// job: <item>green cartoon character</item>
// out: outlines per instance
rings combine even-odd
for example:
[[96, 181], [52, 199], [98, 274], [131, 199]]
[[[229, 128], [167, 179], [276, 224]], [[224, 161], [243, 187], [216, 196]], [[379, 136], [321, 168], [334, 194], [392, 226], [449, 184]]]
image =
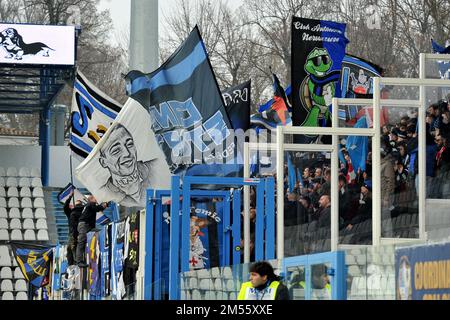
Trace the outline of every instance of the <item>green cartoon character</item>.
[[319, 126], [319, 120], [323, 119], [328, 120], [330, 117], [330, 112], [328, 108], [331, 104], [331, 101], [335, 94], [335, 86], [334, 82], [338, 82], [340, 75], [340, 70], [330, 71], [333, 63], [327, 49], [315, 47], [309, 54], [304, 68], [308, 75], [301, 84], [300, 89], [300, 95], [302, 104], [308, 112], [308, 114], [302, 126]]

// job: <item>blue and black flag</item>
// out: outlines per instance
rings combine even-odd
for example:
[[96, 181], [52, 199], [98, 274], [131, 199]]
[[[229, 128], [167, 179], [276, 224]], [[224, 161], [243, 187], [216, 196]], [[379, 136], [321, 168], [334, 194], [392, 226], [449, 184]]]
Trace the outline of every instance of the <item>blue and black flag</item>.
[[366, 98], [371, 99], [373, 96], [373, 78], [382, 76], [383, 69], [379, 66], [369, 61], [352, 55], [346, 54], [342, 63], [341, 80], [342, 91], [341, 96], [343, 98]]
[[234, 146], [227, 146], [227, 139], [231, 134], [232, 127], [225, 108], [224, 103], [203, 42], [198, 27], [195, 27], [188, 37], [160, 68], [148, 74], [133, 70], [126, 75], [127, 85], [127, 94], [138, 101], [149, 110], [152, 120], [152, 128], [165, 155], [172, 173], [179, 173], [193, 164], [200, 164], [215, 162], [226, 163], [234, 158]]
[[222, 93], [227, 113], [230, 119], [233, 129], [241, 129], [245, 132], [250, 126], [250, 118], [251, 86], [251, 79], [245, 82], [237, 85], [226, 90]]
[[11, 247], [15, 258], [26, 280], [34, 287], [38, 288], [47, 285], [49, 282], [53, 257], [53, 247], [34, 245], [26, 243], [15, 242], [11, 242]]
[[333, 97], [341, 97], [341, 87], [340, 82], [342, 62], [344, 58], [347, 43], [349, 42], [345, 36], [346, 24], [329, 21], [293, 17], [292, 24], [292, 100], [292, 114], [294, 126], [331, 126], [331, 101]]

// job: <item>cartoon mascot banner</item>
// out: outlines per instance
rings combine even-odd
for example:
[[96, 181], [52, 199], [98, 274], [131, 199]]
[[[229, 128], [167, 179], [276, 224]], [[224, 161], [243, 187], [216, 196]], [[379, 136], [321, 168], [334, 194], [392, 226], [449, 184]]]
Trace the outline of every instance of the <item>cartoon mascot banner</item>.
[[346, 24], [329, 21], [293, 17], [292, 24], [292, 83], [293, 125], [298, 126], [331, 126], [331, 103], [333, 97], [341, 97], [340, 73], [348, 41], [345, 35]]

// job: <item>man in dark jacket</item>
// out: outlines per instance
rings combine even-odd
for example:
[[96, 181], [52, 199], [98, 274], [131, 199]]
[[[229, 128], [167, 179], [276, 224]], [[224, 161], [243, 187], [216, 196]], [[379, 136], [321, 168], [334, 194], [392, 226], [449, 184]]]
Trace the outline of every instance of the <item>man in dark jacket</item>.
[[78, 240], [76, 254], [76, 262], [79, 266], [84, 267], [88, 265], [85, 262], [85, 248], [87, 240], [87, 233], [96, 227], [96, 213], [102, 211], [107, 208], [107, 203], [103, 203], [99, 206], [94, 196], [90, 195], [88, 198], [88, 203], [84, 208], [79, 219], [78, 228]]
[[75, 258], [77, 246], [78, 231], [77, 230], [78, 225], [80, 216], [84, 207], [81, 200], [76, 200], [74, 206], [71, 202], [73, 195], [73, 191], [69, 197], [66, 201], [64, 205], [64, 212], [68, 218], [69, 230], [69, 236], [67, 250], [67, 259], [69, 265], [73, 265], [75, 261]]

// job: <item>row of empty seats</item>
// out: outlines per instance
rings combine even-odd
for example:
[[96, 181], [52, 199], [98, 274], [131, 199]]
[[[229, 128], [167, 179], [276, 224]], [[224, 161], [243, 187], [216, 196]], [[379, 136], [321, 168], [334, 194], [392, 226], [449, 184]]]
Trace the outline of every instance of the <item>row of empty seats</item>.
[[14, 292], [3, 292], [1, 299], [5, 301], [10, 300], [28, 300], [28, 297], [26, 292], [20, 291], [22, 292], [18, 292], [15, 296], [13, 293]]
[[14, 285], [13, 282], [11, 279], [5, 279], [1, 281], [0, 287], [0, 291], [4, 292], [7, 291], [27, 291], [27, 287], [26, 282], [24, 279], [21, 279], [15, 280]]
[[37, 208], [34, 210], [31, 208], [24, 208], [21, 212], [19, 208], [10, 208], [8, 211], [5, 207], [0, 207], [0, 218], [7, 218], [11, 219], [16, 218], [22, 218], [24, 219], [29, 218], [34, 219], [38, 219], [42, 218], [45, 219], [47, 218], [45, 209], [43, 208]]
[[10, 219], [10, 221], [8, 224], [8, 219], [4, 218], [0, 218], [0, 229], [23, 229], [27, 230], [29, 229], [33, 230], [38, 229], [48, 229], [46, 219], [37, 219], [36, 224], [35, 224], [33, 219], [29, 218], [23, 219], [23, 224], [20, 219], [16, 218]]
[[3, 187], [42, 187], [42, 183], [41, 178], [35, 177], [36, 178], [31, 178], [23, 177], [18, 179], [15, 177], [8, 177], [5, 179], [4, 177], [0, 177], [0, 186]]
[[[17, 267], [13, 268], [5, 266], [6, 267], [2, 267], [0, 273], [0, 279], [24, 279], [24, 276], [20, 268], [21, 267]], [[13, 270], [14, 268], [14, 272]]]
[[181, 284], [181, 289], [191, 289], [212, 290], [229, 292], [238, 291], [241, 285], [240, 281], [238, 281], [231, 279], [226, 280], [218, 278], [214, 279], [205, 279], [189, 278], [185, 278], [187, 279], [182, 279]]
[[22, 187], [8, 187], [0, 186], [0, 197], [18, 197], [22, 198], [27, 197], [34, 197], [32, 198], [44, 197], [44, 195], [42, 187], [35, 187], [31, 188], [27, 186]]
[[181, 300], [231, 300], [233, 301], [237, 299], [237, 293], [235, 292], [222, 292], [224, 291], [218, 292], [214, 291], [193, 289], [194, 290], [181, 290]]
[[41, 177], [40, 169], [38, 168], [34, 168], [22, 167], [18, 169], [19, 168], [13, 167], [8, 167], [6, 170], [4, 167], [0, 167], [0, 177]]
[[24, 232], [21, 230], [16, 229], [9, 231], [5, 229], [0, 229], [0, 241], [7, 241], [11, 240], [22, 241], [49, 241], [49, 235], [47, 230], [45, 229], [38, 229], [36, 234], [35, 230], [28, 229], [30, 230], [24, 230]]
[[0, 208], [2, 207], [7, 208], [5, 207], [12, 208], [45, 208], [45, 203], [43, 197], [35, 198], [33, 202], [29, 197], [22, 198], [21, 202], [17, 197], [11, 197], [7, 202], [4, 197], [0, 197]]

